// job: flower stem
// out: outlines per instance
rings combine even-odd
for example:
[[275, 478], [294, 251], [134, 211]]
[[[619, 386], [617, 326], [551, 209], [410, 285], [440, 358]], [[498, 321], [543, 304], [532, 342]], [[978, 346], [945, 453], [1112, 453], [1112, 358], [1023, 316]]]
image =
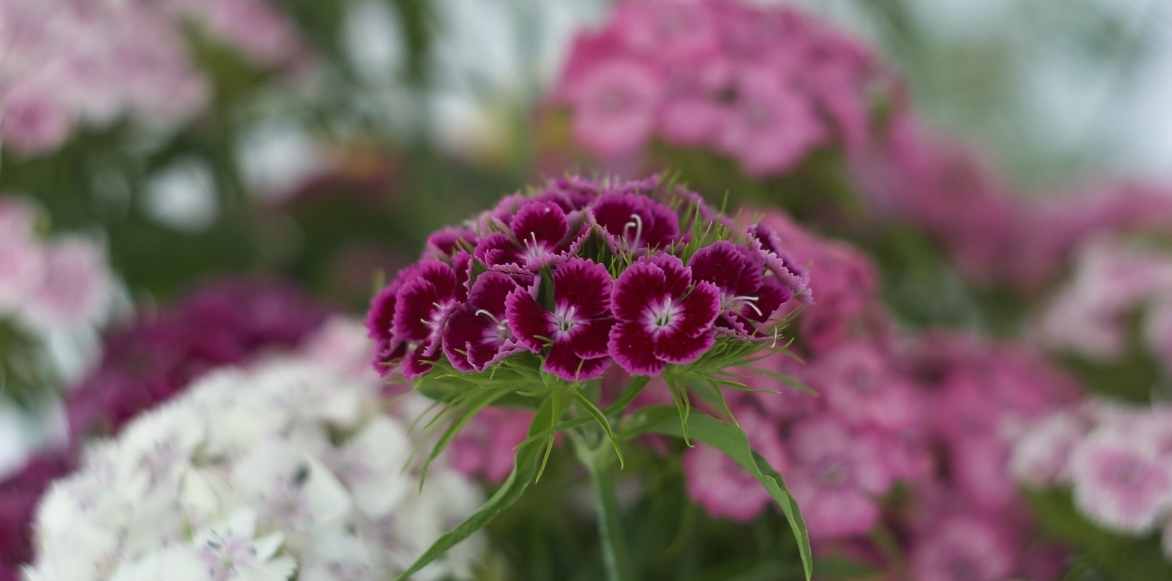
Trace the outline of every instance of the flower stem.
[[621, 527], [619, 510], [616, 496], [613, 469], [615, 457], [600, 429], [595, 432], [587, 428], [565, 431], [574, 444], [576, 455], [590, 475], [604, 565], [607, 581], [628, 581], [634, 578], [629, 575], [629, 563]]
[[593, 464], [587, 467], [591, 476], [594, 494], [594, 503], [597, 514], [601, 548], [608, 581], [625, 581], [631, 577], [627, 574], [629, 562], [626, 552], [626, 544], [623, 538], [610, 458], [605, 453], [596, 455]]

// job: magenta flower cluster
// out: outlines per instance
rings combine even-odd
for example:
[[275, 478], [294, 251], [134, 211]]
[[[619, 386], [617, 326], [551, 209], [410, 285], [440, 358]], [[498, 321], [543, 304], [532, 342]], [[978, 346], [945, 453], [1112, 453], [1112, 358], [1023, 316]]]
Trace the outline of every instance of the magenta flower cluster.
[[793, 167], [813, 151], [836, 143], [852, 149], [863, 147], [870, 133], [868, 90], [886, 77], [867, 51], [853, 41], [786, 6], [766, 8], [728, 0], [622, 1], [601, 30], [581, 34], [575, 41], [555, 91], [558, 101], [569, 106], [575, 140], [590, 152], [608, 159], [641, 151], [653, 138], [669, 145], [717, 151], [738, 161], [746, 174], [775, 176]]
[[66, 449], [45, 452], [30, 459], [22, 469], [0, 482], [0, 580], [16, 577], [16, 568], [32, 559], [30, 528], [38, 501], [52, 481], [73, 471], [76, 452], [89, 435], [114, 433], [140, 414], [174, 397], [204, 372], [227, 365], [244, 362], [269, 351], [294, 348], [322, 325], [326, 311], [290, 287], [258, 280], [225, 281], [199, 289], [177, 305], [159, 312], [148, 312], [105, 338], [102, 360], [69, 393], [64, 403], [71, 437]]
[[803, 273], [790, 261], [767, 228], [758, 224], [749, 232], [737, 232], [694, 194], [653, 179], [629, 182], [604, 182], [571, 178], [554, 181], [537, 194], [508, 196], [492, 209], [461, 226], [439, 230], [430, 239], [420, 261], [404, 269], [375, 297], [366, 323], [378, 346], [377, 365], [384, 374], [399, 370], [408, 378], [418, 378], [443, 357], [458, 372], [480, 372], [515, 354], [525, 352], [539, 355], [543, 371], [570, 382], [597, 379], [614, 363], [630, 374], [655, 376], [668, 366], [695, 363], [722, 335], [744, 340], [772, 340], [771, 325], [808, 294]]

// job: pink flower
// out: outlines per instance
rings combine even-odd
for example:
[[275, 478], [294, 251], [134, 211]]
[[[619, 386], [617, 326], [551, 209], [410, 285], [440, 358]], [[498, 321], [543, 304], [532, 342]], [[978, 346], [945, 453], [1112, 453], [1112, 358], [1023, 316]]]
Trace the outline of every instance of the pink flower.
[[881, 443], [871, 435], [852, 432], [843, 424], [829, 416], [799, 421], [790, 432], [790, 471], [784, 475], [814, 539], [842, 538], [865, 533], [876, 525], [880, 516], [878, 497], [887, 491], [891, 483], [890, 475], [881, 462]]
[[610, 355], [628, 374], [653, 376], [659, 374], [667, 364], [684, 364], [693, 362], [711, 347], [715, 340], [715, 320], [719, 313], [720, 291], [714, 284], [705, 281], [693, 282], [692, 272], [677, 258], [667, 255], [642, 258], [624, 271], [615, 286], [613, 301], [616, 324], [610, 334], [608, 348]]
[[950, 451], [953, 461], [949, 464], [957, 490], [962, 493], [975, 505], [988, 510], [1001, 510], [1011, 507], [1017, 499], [1017, 486], [1011, 476], [1009, 464], [1012, 451], [1009, 444], [996, 436], [975, 434], [951, 443]]
[[947, 518], [935, 524], [921, 536], [911, 556], [912, 580], [917, 581], [1003, 581], [1010, 578], [1013, 572], [1014, 554], [1011, 543], [998, 528], [983, 520], [972, 516], [961, 515]]
[[517, 446], [526, 438], [533, 414], [527, 411], [487, 408], [479, 413], [453, 440], [448, 451], [449, 462], [452, 467], [469, 476], [481, 476], [491, 482], [498, 483], [504, 480], [512, 470]]
[[615, 59], [597, 65], [582, 74], [571, 97], [576, 110], [573, 120], [573, 128], [576, 139], [593, 152], [604, 157], [615, 157], [631, 153], [645, 144], [654, 128], [663, 90], [663, 82], [653, 69], [634, 59]]
[[736, 99], [730, 106], [727, 122], [718, 138], [719, 149], [740, 160], [746, 172], [756, 176], [777, 174], [789, 169], [800, 160], [812, 149], [826, 139], [825, 131], [810, 104], [786, 84], [785, 80], [774, 71], [747, 68], [738, 74], [736, 88]]
[[717, 15], [711, 8], [711, 3], [705, 0], [660, 0], [624, 2], [618, 7], [613, 16], [616, 31], [620, 39], [631, 51], [652, 55], [667, 55], [684, 63], [690, 59], [705, 55], [717, 49], [720, 40], [714, 25]]
[[64, 328], [82, 325], [92, 325], [106, 313], [113, 295], [113, 288], [105, 258], [101, 250], [90, 241], [74, 238], [67, 238], [51, 243], [44, 251], [45, 268], [39, 287], [29, 299], [25, 313], [30, 322], [46, 328]]
[[44, 251], [36, 241], [28, 237], [9, 237], [4, 233], [0, 238], [0, 312], [11, 311], [24, 306], [41, 285], [46, 267], [46, 257]]
[[530, 289], [519, 288], [511, 292], [506, 301], [506, 314], [509, 328], [519, 344], [535, 353], [545, 354], [543, 370], [567, 381], [582, 381], [596, 378], [602, 375], [610, 363], [607, 353], [607, 339], [614, 321], [611, 314], [611, 296], [614, 283], [608, 271], [601, 264], [585, 259], [571, 257], [553, 270], [553, 299], [552, 312], [538, 302], [536, 293], [541, 292], [538, 282]]
[[911, 386], [890, 367], [889, 358], [869, 343], [854, 342], [842, 345], [815, 360], [809, 373], [811, 383], [816, 391], [826, 397], [832, 411], [851, 424], [897, 430], [914, 427], [919, 421], [921, 412], [919, 399]]
[[1154, 450], [1145, 443], [1108, 428], [1097, 431], [1076, 448], [1071, 463], [1071, 469], [1075, 502], [1079, 509], [1097, 523], [1118, 530], [1140, 533], [1152, 530], [1172, 507], [1172, 467], [1158, 459]]
[[[706, 509], [710, 515], [740, 521], [748, 521], [761, 514], [772, 501], [771, 497], [756, 479], [719, 450], [700, 443], [686, 452], [683, 460], [688, 494], [697, 503]], [[739, 422], [755, 451], [768, 461], [773, 470], [785, 474], [786, 456], [779, 437], [778, 426], [762, 415], [750, 410], [735, 413]]]
[[1023, 435], [1015, 445], [1010, 464], [1011, 470], [1016, 478], [1028, 485], [1036, 487], [1048, 486], [1068, 481], [1070, 477], [1069, 464], [1072, 452], [1085, 436], [1088, 428], [1085, 421], [1070, 413], [1056, 413], [1042, 421]]
[[24, 84], [6, 91], [0, 99], [0, 118], [3, 122], [0, 126], [0, 142], [18, 153], [31, 155], [43, 153], [57, 148], [66, 140], [73, 128], [73, 116], [65, 105], [57, 100], [48, 87], [39, 87], [32, 84]]

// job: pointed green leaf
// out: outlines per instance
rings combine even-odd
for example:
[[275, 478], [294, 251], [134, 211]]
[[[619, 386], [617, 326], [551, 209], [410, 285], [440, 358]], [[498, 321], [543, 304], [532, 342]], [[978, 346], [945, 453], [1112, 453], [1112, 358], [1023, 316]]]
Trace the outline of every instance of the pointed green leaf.
[[625, 462], [614, 431], [609, 420], [603, 412], [590, 398], [579, 389], [573, 388], [573, 394], [578, 402], [603, 430], [615, 453], [619, 462], [620, 468], [625, 467]]
[[622, 412], [644, 389], [648, 385], [650, 378], [643, 376], [635, 376], [629, 382], [627, 386], [617, 399], [606, 408], [605, 412], [607, 416], [614, 416]]
[[537, 474], [545, 441], [544, 437], [536, 437], [544, 434], [550, 425], [556, 424], [552, 399], [547, 399], [539, 408], [529, 431], [530, 439], [520, 445], [517, 450], [514, 468], [508, 477], [491, 497], [472, 515], [462, 523], [436, 540], [414, 563], [396, 578], [397, 581], [405, 581], [412, 575], [443, 555], [451, 548], [467, 538], [485, 526], [515, 503], [524, 493]]
[[421, 469], [420, 488], [424, 486], [428, 471], [431, 465], [448, 446], [454, 438], [480, 411], [505, 395], [509, 393], [508, 389], [499, 389], [487, 390], [471, 395], [461, 407], [459, 415], [448, 427], [433, 447]]
[[[769, 493], [786, 517], [798, 546], [806, 581], [812, 578], [813, 560], [808, 531], [798, 508], [788, 491], [780, 475], [759, 455], [753, 451], [747, 437], [741, 429], [704, 414], [694, 414], [687, 418], [687, 432], [696, 439], [720, 450], [758, 480]], [[684, 438], [684, 429], [680, 422], [676, 409], [663, 406], [644, 409], [631, 418], [630, 422], [622, 432], [623, 437], [628, 439], [645, 433], [655, 433]]]

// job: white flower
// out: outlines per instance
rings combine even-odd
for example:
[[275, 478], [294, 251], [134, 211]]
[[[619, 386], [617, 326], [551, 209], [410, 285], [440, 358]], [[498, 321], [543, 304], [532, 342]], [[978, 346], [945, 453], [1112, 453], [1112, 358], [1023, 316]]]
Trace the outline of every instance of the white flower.
[[1074, 448], [1085, 435], [1088, 427], [1082, 419], [1070, 413], [1057, 413], [1043, 420], [1019, 438], [1012, 454], [1010, 466], [1011, 471], [1018, 480], [1031, 486], [1038, 487], [1068, 481], [1070, 455]]
[[256, 538], [257, 518], [255, 512], [243, 508], [224, 521], [201, 531], [194, 539], [199, 558], [207, 568], [213, 581], [286, 581], [296, 568], [295, 562], [289, 556], [276, 556], [284, 537], [279, 532]]
[[215, 581], [193, 547], [186, 546], [175, 546], [162, 549], [139, 559], [127, 562], [117, 569], [109, 581]]
[[[130, 423], [118, 438], [91, 446], [77, 473], [55, 484], [41, 506], [36, 526], [38, 560], [29, 572], [29, 580], [45, 581], [286, 581], [296, 572], [299, 581], [380, 581], [402, 571], [441, 534], [468, 516], [482, 499], [478, 489], [442, 461], [436, 463], [421, 494], [417, 474], [404, 468], [411, 457], [425, 452], [408, 432], [408, 418], [392, 413], [379, 396], [379, 379], [372, 373], [304, 356], [271, 357], [248, 369], [223, 369], [208, 374], [171, 403]], [[467, 578], [483, 552], [483, 541], [473, 538], [421, 572], [417, 579]], [[329, 332], [363, 332], [359, 325], [334, 325]]]

